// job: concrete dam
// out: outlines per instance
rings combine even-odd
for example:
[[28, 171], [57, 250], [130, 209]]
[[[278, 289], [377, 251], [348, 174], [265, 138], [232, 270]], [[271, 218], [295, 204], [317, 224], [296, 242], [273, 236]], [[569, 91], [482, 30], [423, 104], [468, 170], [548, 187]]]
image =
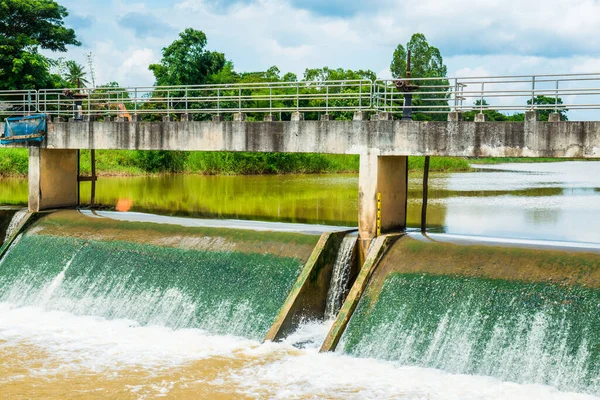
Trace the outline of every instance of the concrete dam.
[[[423, 236], [419, 233], [381, 235], [371, 245], [363, 265], [359, 265], [357, 232], [343, 228], [303, 225], [289, 228], [286, 224], [254, 222], [240, 228], [215, 221], [163, 217], [144, 214], [65, 210], [34, 214], [12, 211], [2, 211], [0, 302], [111, 320], [129, 320], [140, 326], [158, 326], [179, 331], [198, 329], [210, 335], [231, 335], [257, 341], [282, 341], [301, 348], [313, 348], [353, 357], [383, 360], [410, 366], [432, 368], [456, 374], [485, 375], [509, 382], [547, 385], [566, 392], [600, 394], [597, 377], [600, 372], [600, 354], [597, 348], [599, 321], [600, 248], [577, 247], [561, 248], [540, 243], [498, 243], [459, 238], [443, 234]], [[315, 325], [320, 327], [308, 334], [302, 330]]]

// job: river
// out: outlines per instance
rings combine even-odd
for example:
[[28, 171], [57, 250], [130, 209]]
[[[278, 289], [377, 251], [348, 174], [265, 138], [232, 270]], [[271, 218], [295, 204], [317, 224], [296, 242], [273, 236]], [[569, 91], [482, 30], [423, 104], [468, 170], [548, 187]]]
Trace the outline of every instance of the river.
[[[600, 162], [564, 162], [487, 165], [475, 165], [475, 172], [445, 173], [431, 173], [428, 213], [428, 227], [434, 232], [514, 238], [540, 239], [585, 242], [600, 242], [600, 230], [595, 228], [600, 222]], [[97, 189], [97, 203], [113, 209], [121, 198], [131, 200], [131, 211], [206, 218], [251, 219], [271, 221], [353, 226], [357, 225], [358, 191], [358, 176], [350, 174], [335, 175], [212, 176], [190, 175], [168, 175], [144, 177], [99, 177]], [[27, 182], [23, 179], [6, 179], [0, 181], [0, 204], [25, 205], [27, 200]], [[421, 213], [422, 177], [419, 173], [410, 173], [408, 227], [418, 227]], [[89, 202], [90, 186], [88, 182], [82, 184], [82, 202]]]
[[[133, 319], [111, 319], [46, 308], [38, 303], [24, 306], [10, 301], [0, 302], [0, 394], [12, 398], [191, 398], [223, 399], [236, 398], [449, 399], [589, 399], [592, 395], [562, 392], [550, 386], [504, 382], [491, 377], [451, 374], [443, 371], [366, 358], [359, 359], [341, 353], [319, 354], [318, 348], [330, 324], [308, 323], [282, 343], [265, 343], [228, 335], [215, 335], [201, 329], [173, 329], [158, 325], [143, 325]], [[510, 164], [477, 166], [473, 173], [432, 173], [430, 186], [429, 221], [431, 231], [460, 235], [600, 243], [600, 164], [594, 161], [540, 164]], [[173, 175], [153, 177], [101, 177], [98, 183], [98, 202], [109, 209], [124, 199], [131, 200], [131, 211], [208, 218], [250, 219], [354, 226], [357, 219], [357, 175], [224, 176]], [[26, 204], [27, 191], [26, 180], [0, 180], [0, 205]], [[410, 177], [409, 225], [416, 228], [419, 224], [422, 175], [413, 172]], [[82, 196], [85, 202], [89, 188], [83, 185]]]

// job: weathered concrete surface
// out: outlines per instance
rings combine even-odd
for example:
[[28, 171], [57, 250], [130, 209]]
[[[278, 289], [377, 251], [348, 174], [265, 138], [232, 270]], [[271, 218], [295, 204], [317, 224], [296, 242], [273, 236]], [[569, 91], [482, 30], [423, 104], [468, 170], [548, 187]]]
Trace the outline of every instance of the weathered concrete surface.
[[294, 330], [303, 319], [322, 319], [325, 313], [327, 298], [336, 257], [343, 239], [349, 232], [344, 231], [340, 232], [323, 233], [300, 275], [289, 294], [276, 319], [264, 340], [276, 341], [281, 339]]
[[[532, 119], [525, 122], [467, 122], [463, 121], [431, 122], [378, 120], [374, 121], [319, 121], [249, 122], [242, 121], [206, 122], [195, 121], [185, 122], [70, 122], [50, 124], [48, 137], [41, 147], [52, 149], [121, 149], [215, 151], [288, 152], [353, 154], [364, 154], [375, 151], [380, 155], [413, 155], [491, 157], [558, 157], [573, 158], [600, 157], [600, 122], [542, 122]], [[24, 144], [12, 144], [13, 147], [24, 147]]]
[[50, 208], [76, 206], [77, 202], [78, 178], [78, 162], [76, 150], [58, 150], [42, 149], [33, 147], [29, 149], [29, 196], [28, 203], [30, 212], [38, 212], [41, 210]]
[[359, 188], [359, 219], [360, 259], [364, 260], [368, 248], [372, 239], [377, 236], [378, 212], [378, 194], [381, 195], [381, 233], [404, 231], [406, 224], [407, 202], [408, 188], [408, 156], [382, 156], [372, 153], [360, 155]]
[[362, 295], [366, 289], [369, 282], [379, 262], [386, 252], [403, 234], [391, 234], [381, 236], [377, 238], [369, 253], [363, 266], [339, 312], [320, 350], [322, 352], [334, 351], [342, 336], [352, 315], [355, 310]]

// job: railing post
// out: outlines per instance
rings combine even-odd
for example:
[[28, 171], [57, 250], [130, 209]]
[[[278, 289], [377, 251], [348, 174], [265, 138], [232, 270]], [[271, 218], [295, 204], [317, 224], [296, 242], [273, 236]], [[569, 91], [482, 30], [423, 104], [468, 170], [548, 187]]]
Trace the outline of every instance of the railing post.
[[299, 113], [299, 85], [298, 83], [296, 84], [297, 90], [296, 96], [297, 104], [297, 110]]
[[390, 110], [388, 104], [387, 94], [388, 88], [388, 83], [386, 80], [384, 88], [384, 110], [387, 112], [391, 111]]
[[534, 110], [535, 108], [535, 76], [532, 76], [532, 92], [531, 105], [531, 109]]
[[185, 113], [188, 113], [188, 89], [186, 86], [185, 91]]
[[218, 87], [217, 92], [217, 115], [220, 115], [220, 90]]
[[362, 81], [360, 81], [359, 84], [359, 111], [362, 111]]
[[242, 89], [240, 85], [238, 93], [238, 109], [240, 114], [242, 110], [242, 102], [241, 98], [242, 94]]
[[326, 115], [330, 114], [329, 113], [329, 87], [330, 86], [326, 85]]
[[134, 115], [138, 116], [137, 115], [137, 111], [138, 95], [138, 91], [136, 87], [134, 90]]
[[480, 113], [483, 113], [484, 90], [484, 86], [485, 84], [483, 81], [481, 84], [481, 89], [480, 106]]
[[458, 79], [455, 78], [454, 93], [454, 112], [458, 112]]
[[272, 103], [273, 99], [272, 95], [273, 95], [272, 91], [273, 91], [271, 84], [269, 84], [269, 115], [272, 115]]
[[555, 112], [559, 113], [558, 112], [558, 100], [559, 84], [559, 80], [557, 80], [556, 83], [555, 100]]

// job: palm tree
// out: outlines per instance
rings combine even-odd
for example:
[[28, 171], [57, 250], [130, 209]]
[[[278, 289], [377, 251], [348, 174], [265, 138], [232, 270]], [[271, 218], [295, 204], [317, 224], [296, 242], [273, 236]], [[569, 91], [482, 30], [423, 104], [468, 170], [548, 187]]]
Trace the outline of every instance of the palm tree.
[[83, 66], [74, 61], [70, 60], [65, 63], [66, 71], [65, 77], [66, 81], [77, 88], [84, 87], [89, 84], [88, 80], [86, 78], [86, 73]]

